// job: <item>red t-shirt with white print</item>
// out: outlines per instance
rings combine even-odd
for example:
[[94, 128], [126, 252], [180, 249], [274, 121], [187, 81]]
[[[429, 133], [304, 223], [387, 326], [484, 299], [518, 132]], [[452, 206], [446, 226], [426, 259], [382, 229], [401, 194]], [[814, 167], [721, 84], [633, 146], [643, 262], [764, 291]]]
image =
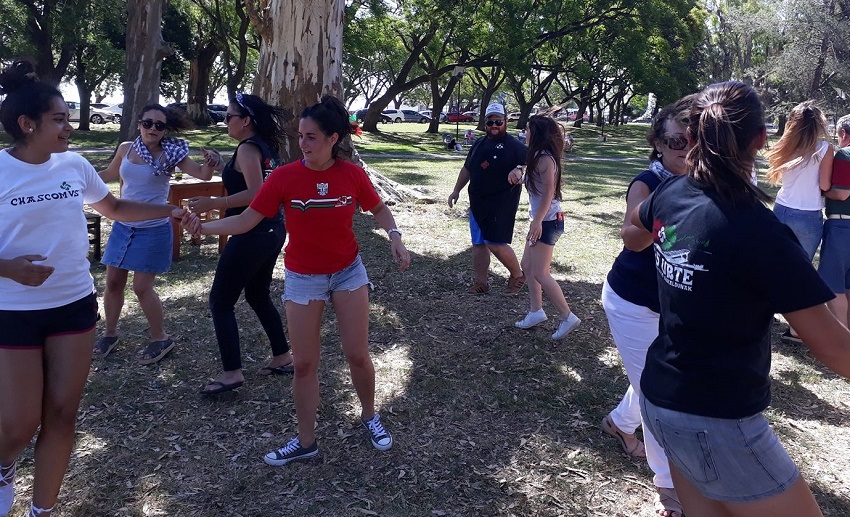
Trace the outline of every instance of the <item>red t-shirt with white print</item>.
[[353, 163], [337, 158], [333, 165], [324, 171], [317, 171], [307, 168], [301, 160], [274, 169], [249, 206], [267, 218], [277, 213], [280, 206], [284, 206], [285, 224], [290, 238], [285, 250], [284, 264], [288, 270], [303, 274], [333, 274], [352, 264], [360, 250], [353, 231], [353, 217], [358, 204], [365, 212], [373, 209], [381, 200], [364, 170]]

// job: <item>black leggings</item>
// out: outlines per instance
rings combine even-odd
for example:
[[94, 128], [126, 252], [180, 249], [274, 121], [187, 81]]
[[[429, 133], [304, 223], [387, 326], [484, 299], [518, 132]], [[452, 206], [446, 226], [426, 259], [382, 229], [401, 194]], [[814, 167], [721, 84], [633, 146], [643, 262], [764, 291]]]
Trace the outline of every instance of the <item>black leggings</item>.
[[224, 371], [230, 371], [242, 368], [238, 327], [234, 309], [240, 294], [244, 289], [246, 301], [256, 314], [269, 340], [274, 356], [286, 353], [289, 349], [279, 312], [270, 299], [270, 291], [273, 269], [284, 242], [286, 234], [283, 224], [267, 225], [262, 224], [245, 234], [230, 237], [219, 260], [209, 298], [212, 317]]

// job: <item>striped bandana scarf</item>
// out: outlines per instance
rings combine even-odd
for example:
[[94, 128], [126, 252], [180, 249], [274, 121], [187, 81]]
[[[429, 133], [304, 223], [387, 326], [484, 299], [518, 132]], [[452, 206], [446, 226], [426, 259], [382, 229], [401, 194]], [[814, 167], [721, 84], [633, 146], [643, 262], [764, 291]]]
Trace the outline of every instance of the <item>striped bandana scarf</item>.
[[155, 160], [139, 136], [135, 140], [132, 145], [132, 149], [149, 165], [153, 168], [153, 174], [157, 176], [163, 175], [172, 176], [171, 170], [184, 159], [189, 154], [188, 141], [172, 137], [163, 137], [160, 143], [163, 152], [159, 160]]

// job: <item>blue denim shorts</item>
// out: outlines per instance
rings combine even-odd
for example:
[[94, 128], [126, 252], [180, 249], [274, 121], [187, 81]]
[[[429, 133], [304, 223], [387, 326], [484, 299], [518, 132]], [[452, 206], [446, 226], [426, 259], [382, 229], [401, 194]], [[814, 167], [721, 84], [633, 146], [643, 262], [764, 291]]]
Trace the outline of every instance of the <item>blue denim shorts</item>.
[[799, 242], [812, 261], [821, 242], [823, 230], [823, 218], [821, 210], [800, 210], [786, 207], [780, 204], [775, 204], [773, 210], [778, 220], [788, 226], [796, 236]]
[[170, 271], [173, 239], [172, 226], [170, 222], [151, 227], [134, 228], [116, 221], [113, 225], [101, 262], [102, 264], [130, 271], [145, 273], [164, 273]]
[[800, 476], [798, 469], [781, 444], [764, 416], [760, 413], [741, 419], [727, 419], [707, 417], [670, 410], [656, 406], [641, 396], [641, 407], [644, 424], [664, 449], [669, 461], [676, 466], [705, 497], [718, 501], [741, 502], [761, 500], [776, 495], [790, 488]]
[[850, 220], [844, 219], [828, 219], [824, 225], [823, 239], [818, 270], [819, 275], [833, 293], [844, 293], [850, 290]]
[[556, 244], [560, 237], [564, 232], [565, 227], [563, 218], [547, 221], [542, 221], [542, 229], [541, 234], [537, 242], [553, 246]]
[[319, 300], [327, 302], [331, 299], [331, 293], [338, 291], [354, 291], [365, 285], [371, 285], [368, 276], [359, 254], [353, 263], [341, 271], [331, 274], [301, 274], [286, 269], [284, 291], [282, 298], [284, 302], [289, 301], [302, 305], [308, 305], [310, 301]]

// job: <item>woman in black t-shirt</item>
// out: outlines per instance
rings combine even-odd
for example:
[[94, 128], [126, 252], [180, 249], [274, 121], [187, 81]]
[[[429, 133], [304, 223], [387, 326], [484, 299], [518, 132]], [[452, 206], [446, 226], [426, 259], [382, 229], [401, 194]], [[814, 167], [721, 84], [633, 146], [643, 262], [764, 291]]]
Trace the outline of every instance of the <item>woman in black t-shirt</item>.
[[[668, 180], [631, 213], [632, 224], [652, 234], [661, 312], [659, 335], [649, 348], [641, 381], [643, 421], [664, 449], [669, 461], [674, 484], [687, 515], [821, 515], [815, 499], [761, 412], [769, 405], [770, 333], [773, 313], [783, 313], [813, 354], [838, 374], [850, 377], [850, 332], [831, 315], [824, 304], [834, 296], [817, 275], [793, 234], [762, 204], [771, 199], [749, 181], [754, 161], [766, 138], [762, 106], [754, 90], [741, 82], [713, 84], [697, 96], [690, 114], [687, 135], [694, 146], [688, 155], [689, 175]], [[778, 277], [795, 278], [793, 285], [777, 286]]]
[[[270, 299], [270, 288], [274, 267], [283, 245], [286, 235], [282, 215], [264, 220], [250, 231], [230, 238], [221, 254], [210, 293], [210, 308], [224, 370], [217, 378], [202, 389], [201, 395], [214, 395], [238, 388], [244, 384], [237, 322], [234, 309], [241, 292], [245, 291], [245, 299], [257, 316], [269, 340], [273, 357], [257, 374], [264, 375], [292, 374], [294, 370], [292, 357], [284, 332], [280, 313]], [[277, 146], [284, 137], [281, 110], [267, 104], [256, 96], [239, 93], [229, 104], [225, 121], [230, 136], [240, 141], [232, 158], [223, 168], [222, 179], [228, 195], [216, 198], [198, 197], [189, 199], [189, 209], [200, 214], [213, 209], [223, 210], [226, 217], [240, 214], [251, 202], [265, 180], [277, 164]], [[220, 157], [215, 151], [209, 151], [212, 161], [221, 163]]]

